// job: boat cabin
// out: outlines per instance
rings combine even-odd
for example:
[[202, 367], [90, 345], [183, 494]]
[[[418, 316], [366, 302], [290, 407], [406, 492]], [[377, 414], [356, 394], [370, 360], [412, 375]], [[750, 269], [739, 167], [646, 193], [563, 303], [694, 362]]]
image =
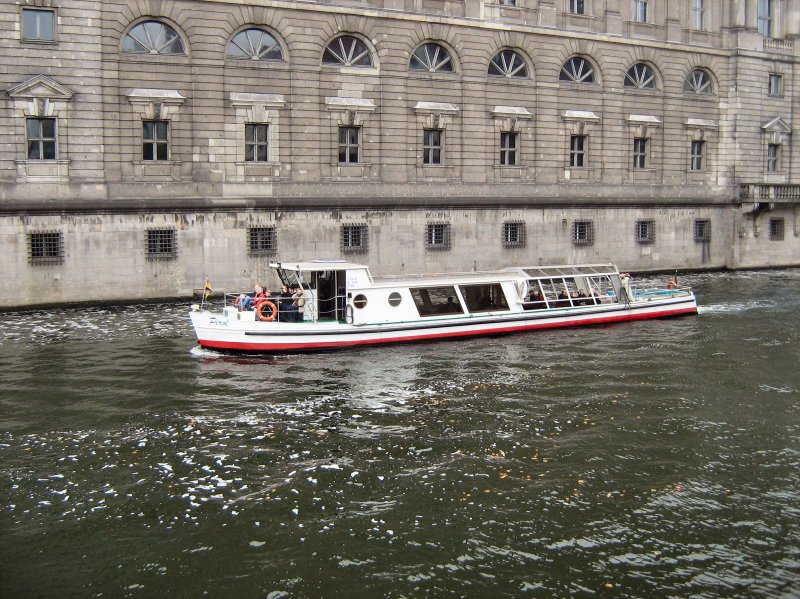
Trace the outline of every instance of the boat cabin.
[[271, 264], [283, 284], [290, 286], [294, 284], [301, 285], [306, 293], [305, 320], [342, 322], [350, 324], [385, 323], [426, 319], [458, 317], [549, 309], [583, 307], [615, 302], [631, 297], [625, 292], [624, 281], [614, 265], [596, 265], [541, 267], [513, 267], [498, 271], [376, 277], [372, 277], [367, 266], [339, 260], [317, 260], [308, 262]]

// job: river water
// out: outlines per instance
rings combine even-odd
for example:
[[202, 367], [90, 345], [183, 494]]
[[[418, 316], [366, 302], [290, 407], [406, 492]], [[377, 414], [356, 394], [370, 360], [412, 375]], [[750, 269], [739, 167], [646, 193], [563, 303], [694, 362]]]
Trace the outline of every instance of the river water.
[[494, 338], [274, 358], [225, 356], [196, 348], [184, 304], [167, 304], [4, 313], [0, 321], [0, 597], [414, 597], [724, 596], [785, 597], [800, 595], [800, 269], [758, 272], [694, 274], [681, 279], [696, 288], [702, 306], [700, 316]]

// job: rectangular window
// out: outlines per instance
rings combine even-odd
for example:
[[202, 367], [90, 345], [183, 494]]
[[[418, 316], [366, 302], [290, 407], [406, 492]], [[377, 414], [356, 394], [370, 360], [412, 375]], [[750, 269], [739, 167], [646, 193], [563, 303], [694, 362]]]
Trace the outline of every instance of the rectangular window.
[[56, 119], [52, 118], [26, 118], [26, 125], [27, 149], [27, 160], [53, 160], [57, 158], [56, 147]]
[[584, 0], [569, 0], [569, 13], [581, 15], [585, 14], [585, 9]]
[[176, 237], [176, 229], [148, 229], [146, 232], [146, 257], [151, 260], [166, 260], [173, 259], [177, 256]]
[[517, 164], [517, 150], [518, 134], [511, 132], [501, 132], [500, 137], [500, 164], [506, 166], [512, 166]]
[[55, 12], [51, 10], [22, 8], [22, 39], [25, 41], [48, 42], [55, 41]]
[[573, 221], [573, 245], [593, 245], [593, 225], [592, 221]]
[[342, 226], [342, 251], [348, 253], [363, 253], [368, 251], [368, 228], [366, 224], [351, 224]]
[[655, 220], [638, 220], [636, 224], [635, 232], [636, 236], [636, 242], [642, 244], [647, 244], [655, 242]]
[[783, 96], [783, 79], [782, 75], [778, 74], [770, 74], [769, 76], [768, 91], [769, 96]]
[[505, 311], [509, 310], [508, 303], [504, 293], [500, 284], [487, 284], [483, 285], [466, 285], [458, 286], [469, 312], [473, 313], [478, 312], [498, 311], [499, 310]]
[[694, 221], [693, 236], [695, 241], [709, 241], [711, 236], [711, 224], [710, 220], [706, 219], [698, 219]]
[[442, 144], [443, 130], [439, 129], [425, 129], [423, 135], [423, 164], [437, 165], [442, 163]]
[[633, 169], [645, 169], [648, 165], [648, 154], [649, 140], [645, 138], [635, 138], [633, 142]]
[[268, 162], [269, 158], [268, 149], [268, 143], [269, 125], [265, 124], [245, 124], [245, 162]]
[[167, 121], [143, 121], [143, 134], [142, 157], [144, 161], [164, 161], [169, 160], [169, 125]]
[[275, 227], [270, 226], [268, 227], [252, 227], [248, 228], [248, 254], [252, 256], [276, 255], [277, 251], [277, 236]]
[[758, 0], [757, 11], [757, 25], [759, 33], [767, 37], [772, 37], [773, 23], [773, 0]]
[[360, 163], [360, 127], [339, 127], [338, 159], [339, 163]]
[[517, 4], [516, 0], [500, 0], [500, 4], [502, 5], [509, 6], [516, 6]]
[[769, 218], [769, 239], [773, 241], [779, 241], [784, 240], [785, 230], [785, 222], [784, 218]]
[[692, 0], [692, 20], [693, 28], [698, 31], [703, 31], [705, 27], [705, 0]]
[[767, 172], [773, 173], [779, 171], [780, 163], [780, 145], [776, 144], [768, 144], [767, 153]]
[[509, 221], [503, 223], [502, 236], [502, 246], [507, 248], [518, 247], [518, 248], [525, 247], [526, 241], [526, 234], [525, 223], [521, 221]]
[[463, 310], [456, 294], [455, 287], [449, 286], [445, 287], [437, 287], [415, 288], [410, 289], [411, 294], [420, 316], [433, 316], [449, 314], [463, 314]]
[[690, 160], [690, 170], [695, 171], [702, 171], [704, 167], [705, 149], [705, 141], [691, 141]]
[[59, 264], [63, 262], [64, 251], [63, 240], [63, 234], [59, 232], [30, 233], [28, 237], [29, 260], [31, 265], [54, 264]]
[[587, 136], [583, 135], [570, 135], [570, 167], [582, 167], [586, 166], [586, 146]]
[[634, 0], [634, 20], [637, 22], [644, 23], [648, 22], [648, 0]]
[[445, 251], [450, 249], [451, 245], [451, 231], [449, 223], [429, 223], [426, 227], [426, 235], [425, 242], [427, 250], [436, 251]]

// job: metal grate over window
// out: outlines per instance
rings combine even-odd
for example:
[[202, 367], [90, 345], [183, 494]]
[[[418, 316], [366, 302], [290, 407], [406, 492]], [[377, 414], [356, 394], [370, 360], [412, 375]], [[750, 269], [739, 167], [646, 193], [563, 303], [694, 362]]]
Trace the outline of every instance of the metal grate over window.
[[503, 223], [502, 236], [502, 245], [506, 248], [521, 248], [526, 246], [526, 232], [525, 223], [521, 221], [508, 221]]
[[636, 242], [642, 244], [655, 243], [655, 220], [638, 220], [635, 227]]
[[146, 257], [150, 260], [169, 260], [177, 258], [177, 235], [175, 229], [170, 228], [168, 229], [148, 229], [146, 232]]
[[694, 221], [693, 230], [693, 236], [695, 241], [709, 241], [711, 237], [711, 222], [707, 219], [698, 219]]
[[364, 253], [368, 251], [368, 228], [366, 224], [349, 224], [342, 226], [342, 251], [346, 253]]
[[784, 240], [785, 236], [785, 218], [769, 218], [769, 239], [772, 241], [780, 241]]
[[31, 265], [46, 265], [59, 264], [63, 263], [64, 253], [63, 233], [59, 232], [38, 232], [36, 233], [30, 233], [28, 237], [28, 243], [29, 261]]
[[572, 236], [574, 246], [575, 245], [592, 245], [594, 240], [593, 229], [593, 222], [587, 220], [573, 221]]
[[252, 256], [276, 255], [277, 251], [277, 234], [275, 226], [267, 227], [254, 227], [248, 228], [248, 254]]
[[426, 248], [431, 251], [446, 251], [451, 249], [451, 225], [448, 223], [428, 223], [426, 226], [426, 236], [425, 238]]

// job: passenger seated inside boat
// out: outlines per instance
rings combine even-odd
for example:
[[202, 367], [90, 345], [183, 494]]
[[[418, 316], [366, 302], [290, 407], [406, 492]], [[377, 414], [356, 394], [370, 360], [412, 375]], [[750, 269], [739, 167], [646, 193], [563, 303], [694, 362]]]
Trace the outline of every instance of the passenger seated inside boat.
[[254, 291], [246, 294], [240, 294], [233, 303], [239, 308], [240, 311], [245, 311], [253, 309], [256, 301], [265, 299], [269, 296], [269, 292], [265, 292], [264, 288], [260, 284], [255, 284]]
[[562, 289], [559, 294], [557, 304], [556, 302], [557, 307], [570, 307], [570, 298], [569, 294], [566, 289]]
[[540, 289], [531, 288], [526, 296], [524, 308], [525, 310], [529, 310], [542, 309], [546, 308], [545, 298]]

